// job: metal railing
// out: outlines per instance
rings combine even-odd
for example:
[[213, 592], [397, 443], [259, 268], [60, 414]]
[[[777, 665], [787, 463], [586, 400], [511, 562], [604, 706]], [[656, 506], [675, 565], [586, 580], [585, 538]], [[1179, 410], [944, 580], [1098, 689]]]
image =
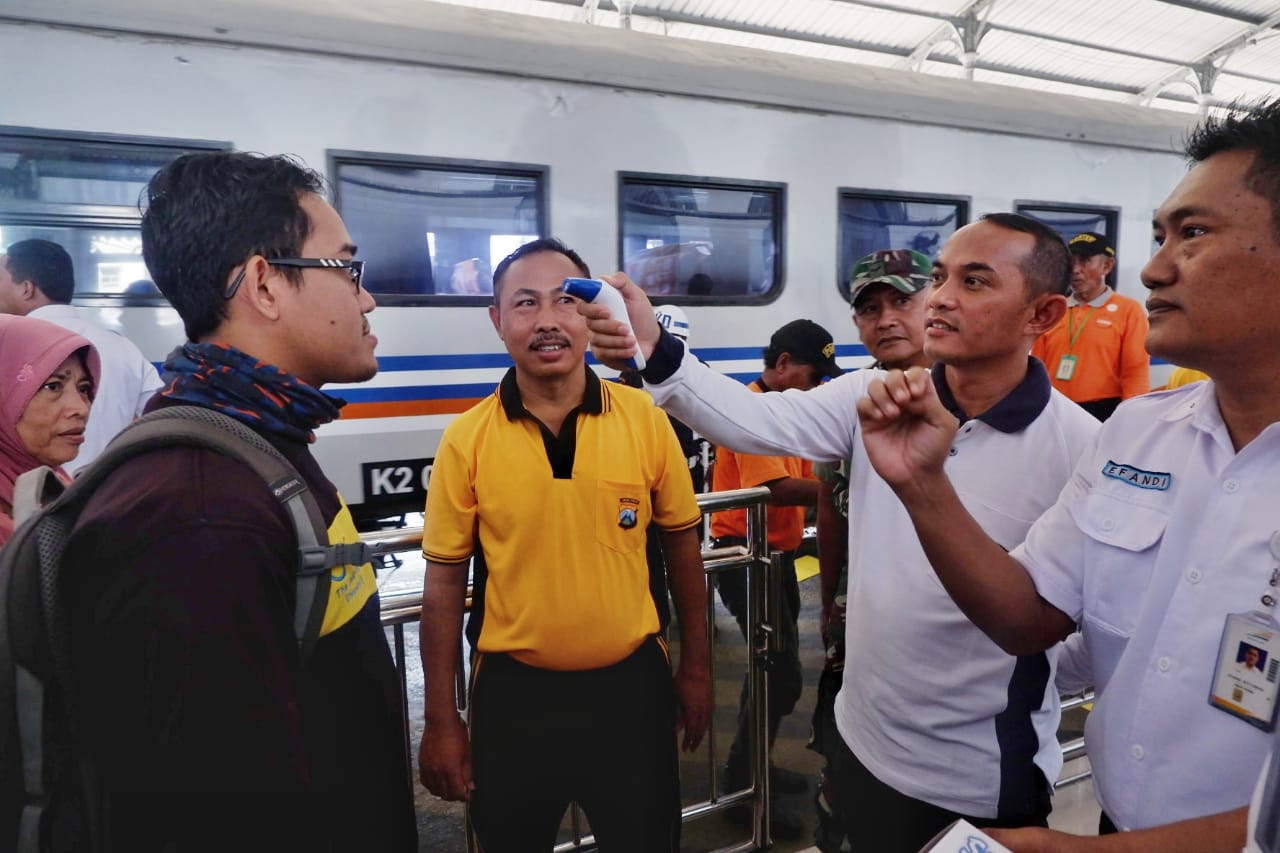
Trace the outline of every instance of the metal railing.
[[[715, 632], [709, 629], [715, 623], [714, 575], [726, 571], [746, 571], [749, 638], [748, 659], [749, 728], [753, 736], [748, 787], [721, 795], [717, 793], [714, 713], [704, 740], [710, 792], [707, 800], [682, 807], [682, 823], [749, 803], [752, 809], [751, 837], [742, 843], [718, 849], [713, 853], [743, 853], [770, 845], [769, 816], [769, 744], [766, 708], [768, 683], [767, 662], [770, 658], [778, 609], [777, 586], [781, 571], [780, 554], [768, 554], [766, 508], [771, 493], [764, 487], [697, 495], [697, 502], [703, 513], [742, 508], [747, 510], [747, 547], [707, 548], [702, 551], [707, 593], [707, 650], [711, 683], [715, 683]], [[395, 659], [400, 676], [406, 755], [410, 769], [414, 767], [408, 700], [408, 663], [406, 659], [405, 626], [419, 622], [422, 606], [422, 591], [418, 590], [383, 595], [381, 599], [382, 623], [392, 628]], [[372, 555], [379, 557], [421, 549], [422, 527], [409, 527], [361, 534]], [[580, 813], [575, 803], [569, 813], [573, 839], [554, 848], [557, 853], [594, 849], [594, 836], [583, 833]], [[465, 698], [464, 672], [458, 672], [457, 695]], [[468, 611], [473, 603], [469, 588], [465, 605]], [[473, 839], [467, 832], [468, 850], [475, 850]]]
[[[1061, 744], [1064, 764], [1075, 759], [1085, 757], [1086, 753], [1084, 738], [1078, 737]], [[1093, 690], [1088, 690], [1083, 693], [1061, 702], [1061, 710], [1064, 714], [1069, 711], [1091, 704], [1095, 701], [1095, 695]], [[1054, 789], [1061, 789], [1088, 779], [1092, 777], [1091, 768], [1087, 768], [1082, 771], [1069, 776], [1058, 779], [1054, 784]]]
[[[773, 628], [778, 618], [778, 579], [781, 574], [780, 556], [768, 551], [766, 517], [769, 490], [763, 487], [697, 495], [698, 504], [704, 514], [743, 507], [747, 510], [747, 547], [705, 548], [702, 553], [707, 589], [707, 640], [711, 682], [715, 683], [715, 632], [709, 629], [715, 622], [714, 575], [726, 571], [745, 571], [747, 575], [749, 705], [749, 726], [753, 736], [749, 787], [717, 795], [714, 714], [704, 741], [710, 790], [708, 800], [684, 806], [681, 819], [685, 823], [747, 803], [752, 806], [751, 838], [740, 844], [718, 849], [713, 853], [742, 853], [767, 846], [770, 842], [769, 744], [766, 707], [768, 688], [767, 662], [772, 650]], [[413, 745], [409, 728], [408, 681], [404, 626], [418, 623], [422, 606], [421, 589], [381, 596], [382, 623], [393, 628], [395, 658], [400, 677], [407, 765], [413, 769]], [[361, 534], [372, 555], [382, 556], [421, 549], [422, 527], [410, 527]], [[553, 848], [558, 853], [571, 853], [594, 848], [594, 837], [581, 831], [581, 816], [575, 803], [571, 811], [572, 840]], [[1083, 737], [1062, 743], [1064, 763], [1085, 755]], [[1063, 713], [1094, 701], [1094, 693], [1090, 691], [1061, 703]], [[1089, 769], [1054, 782], [1056, 790], [1090, 778]], [[458, 697], [465, 697], [465, 676], [460, 668], [456, 688]], [[473, 598], [469, 588], [464, 607], [470, 610]], [[475, 849], [468, 832], [469, 849]]]

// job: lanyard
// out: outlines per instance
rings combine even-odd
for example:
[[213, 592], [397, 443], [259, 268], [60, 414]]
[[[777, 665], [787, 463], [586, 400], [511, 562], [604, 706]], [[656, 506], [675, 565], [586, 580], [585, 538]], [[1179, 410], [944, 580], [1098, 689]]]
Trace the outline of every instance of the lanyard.
[[1273, 616], [1275, 606], [1277, 602], [1277, 587], [1280, 587], [1280, 567], [1274, 568], [1269, 577], [1268, 587], [1260, 597], [1260, 602], [1263, 608], [1259, 612], [1269, 616]]
[[1074, 325], [1072, 321], [1075, 306], [1071, 306], [1068, 310], [1069, 343], [1068, 348], [1069, 353], [1073, 350], [1074, 346], [1087, 324], [1089, 318], [1094, 310], [1094, 306], [1089, 307], [1081, 321], [1078, 325]]

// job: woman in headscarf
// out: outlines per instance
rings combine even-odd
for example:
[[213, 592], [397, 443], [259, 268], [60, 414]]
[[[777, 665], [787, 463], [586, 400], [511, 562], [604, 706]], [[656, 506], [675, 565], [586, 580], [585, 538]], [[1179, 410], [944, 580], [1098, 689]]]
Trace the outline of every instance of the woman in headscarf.
[[99, 357], [87, 339], [52, 323], [29, 317], [0, 314], [0, 547], [7, 541], [14, 531], [13, 506], [15, 481], [22, 473], [47, 464], [65, 479], [70, 480], [60, 466], [75, 457], [84, 439], [84, 430], [99, 374]]

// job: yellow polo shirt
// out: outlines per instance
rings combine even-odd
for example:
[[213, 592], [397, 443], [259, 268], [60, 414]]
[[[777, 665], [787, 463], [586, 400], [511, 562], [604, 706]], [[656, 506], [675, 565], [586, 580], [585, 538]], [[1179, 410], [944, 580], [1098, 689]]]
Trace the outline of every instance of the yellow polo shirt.
[[485, 569], [476, 598], [483, 610], [477, 648], [482, 652], [504, 652], [529, 665], [558, 670], [580, 670], [610, 665], [627, 657], [659, 626], [645, 553], [646, 530], [651, 522], [670, 532], [696, 527], [700, 518], [685, 459], [666, 416], [644, 392], [614, 383], [602, 383], [586, 365], [587, 387], [582, 406], [564, 422], [560, 436], [554, 436], [525, 410], [511, 369], [494, 394], [454, 420], [443, 434], [433, 469], [426, 505], [423, 550], [428, 561], [461, 564], [481, 550]]

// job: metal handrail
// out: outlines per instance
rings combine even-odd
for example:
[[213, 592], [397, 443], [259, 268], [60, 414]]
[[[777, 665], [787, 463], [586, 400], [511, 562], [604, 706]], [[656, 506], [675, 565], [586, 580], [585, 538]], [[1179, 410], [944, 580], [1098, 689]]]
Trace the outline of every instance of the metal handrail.
[[[1064, 765], [1072, 760], [1088, 757], [1083, 736], [1061, 743], [1063, 761]], [[1095, 701], [1095, 692], [1091, 689], [1061, 702], [1061, 710], [1064, 714], [1069, 711], [1089, 705]], [[1091, 766], [1070, 776], [1060, 778], [1053, 783], [1054, 790], [1058, 790], [1086, 780], [1092, 777]]]

